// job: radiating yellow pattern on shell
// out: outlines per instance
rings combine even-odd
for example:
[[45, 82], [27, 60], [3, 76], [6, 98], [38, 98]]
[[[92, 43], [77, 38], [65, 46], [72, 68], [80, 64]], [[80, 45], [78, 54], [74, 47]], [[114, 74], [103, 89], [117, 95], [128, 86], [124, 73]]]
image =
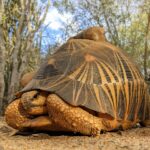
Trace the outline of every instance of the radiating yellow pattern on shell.
[[[115, 118], [123, 120], [134, 120], [138, 119], [143, 120], [145, 117], [145, 109], [147, 101], [147, 86], [143, 78], [138, 69], [134, 64], [121, 50], [110, 44], [106, 42], [96, 42], [88, 40], [71, 40], [58, 49], [58, 52], [51, 56], [55, 63], [54, 65], [56, 70], [58, 71], [56, 75], [52, 75], [54, 70], [53, 68], [49, 70], [49, 74], [47, 76], [45, 70], [49, 69], [43, 68], [36, 74], [39, 75], [32, 80], [32, 81], [24, 90], [34, 89], [35, 87], [40, 89], [53, 92], [59, 96], [65, 101], [70, 104], [76, 106], [83, 106], [92, 110], [99, 112], [108, 114]], [[41, 80], [39, 77], [43, 76]], [[46, 68], [48, 65], [45, 65]]]

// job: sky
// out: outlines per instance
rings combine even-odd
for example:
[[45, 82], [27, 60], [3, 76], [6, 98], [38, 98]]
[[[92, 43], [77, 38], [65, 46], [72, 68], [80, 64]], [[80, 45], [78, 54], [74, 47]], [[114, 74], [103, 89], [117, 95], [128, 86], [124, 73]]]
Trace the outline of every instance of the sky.
[[66, 12], [67, 13], [63, 13], [63, 14], [58, 11], [55, 7], [51, 6], [49, 9], [48, 13], [45, 19], [43, 26], [44, 27], [46, 26], [45, 30], [44, 28], [43, 37], [42, 43], [43, 51], [47, 52], [46, 51], [46, 49], [50, 46], [48, 45], [52, 45], [56, 43], [61, 43], [61, 44], [65, 41], [62, 41], [61, 34], [62, 36], [62, 31], [61, 29], [65, 23], [66, 25], [70, 20], [71, 22], [72, 16], [71, 14]]
[[53, 30], [59, 30], [63, 24], [66, 24], [68, 20], [72, 19], [71, 18], [71, 14], [70, 13], [60, 14], [56, 8], [52, 7], [50, 7], [49, 11], [45, 20], [44, 24], [49, 26], [49, 28], [51, 28]]
[[56, 43], [62, 43], [65, 41], [62, 41], [61, 36], [62, 32], [61, 27], [68, 22], [69, 19], [71, 22], [71, 18], [72, 18], [70, 13], [66, 13], [62, 14], [58, 12], [58, 11], [55, 7], [51, 6], [49, 9], [48, 13], [46, 17], [43, 25], [42, 26], [43, 30], [44, 28], [42, 43], [42, 52], [46, 53], [46, 52], [50, 45], [52, 45]]
[[[50, 46], [48, 45], [52, 45], [57, 42], [59, 43], [63, 43], [65, 41], [62, 41], [61, 36], [62, 32], [61, 28], [63, 25], [68, 23], [68, 21], [71, 21], [72, 17], [70, 13], [65, 13], [63, 14], [58, 11], [53, 5], [53, 0], [50, 0], [50, 7], [48, 11], [48, 13], [46, 17], [43, 25], [42, 26], [43, 30], [44, 29], [43, 35], [42, 46], [43, 51], [47, 51], [45, 50]], [[37, 1], [39, 6], [44, 4], [44, 5], [46, 4], [47, 6], [47, 0], [39, 0]]]

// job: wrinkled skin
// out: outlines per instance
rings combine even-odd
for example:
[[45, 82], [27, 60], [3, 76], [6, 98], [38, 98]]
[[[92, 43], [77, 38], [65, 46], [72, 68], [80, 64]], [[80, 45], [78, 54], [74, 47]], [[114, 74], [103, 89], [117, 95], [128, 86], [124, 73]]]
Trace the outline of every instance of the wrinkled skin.
[[[66, 131], [79, 132], [85, 135], [98, 135], [101, 130], [109, 131], [120, 128], [127, 129], [133, 127], [139, 120], [132, 121], [134, 122], [128, 121], [120, 121], [114, 118], [107, 114], [97, 113], [93, 111], [89, 110], [85, 108], [72, 106], [67, 103], [57, 95], [42, 91], [38, 91], [34, 90], [35, 91], [30, 91], [22, 94], [19, 98], [12, 102], [7, 108], [5, 113], [6, 121], [9, 125], [16, 129], [21, 130], [33, 129], [37, 130], [52, 131]], [[95, 28], [91, 30], [85, 30], [87, 31], [82, 33], [72, 38], [86, 38], [91, 40], [100, 41], [106, 40], [103, 36], [98, 34], [98, 30], [103, 33], [102, 29]], [[34, 73], [32, 73], [24, 76], [22, 80], [22, 86], [25, 86], [31, 80]], [[146, 125], [150, 125], [150, 123], [147, 119], [146, 121], [141, 124]], [[87, 57], [88, 60], [92, 58]]]

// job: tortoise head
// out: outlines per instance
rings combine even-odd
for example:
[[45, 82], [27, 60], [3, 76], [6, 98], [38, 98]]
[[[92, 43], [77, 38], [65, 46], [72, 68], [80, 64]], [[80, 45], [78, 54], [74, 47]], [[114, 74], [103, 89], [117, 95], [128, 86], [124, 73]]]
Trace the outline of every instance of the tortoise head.
[[96, 27], [91, 27], [83, 31], [75, 36], [69, 39], [87, 39], [97, 41], [105, 41], [104, 30], [104, 28], [102, 27], [98, 27], [94, 26]]

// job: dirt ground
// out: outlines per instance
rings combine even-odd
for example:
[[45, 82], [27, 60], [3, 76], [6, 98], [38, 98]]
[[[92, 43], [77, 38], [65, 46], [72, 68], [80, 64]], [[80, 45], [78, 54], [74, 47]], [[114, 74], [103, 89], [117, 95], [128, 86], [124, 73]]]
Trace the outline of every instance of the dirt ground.
[[12, 133], [12, 129], [6, 125], [6, 124], [3, 118], [0, 118], [0, 150], [121, 150], [150, 150], [150, 128], [135, 128], [131, 130], [115, 132], [109, 132], [101, 134], [99, 137], [92, 137], [77, 135], [72, 134], [52, 133], [47, 134], [45, 133], [32, 133], [25, 135], [11, 135]]

